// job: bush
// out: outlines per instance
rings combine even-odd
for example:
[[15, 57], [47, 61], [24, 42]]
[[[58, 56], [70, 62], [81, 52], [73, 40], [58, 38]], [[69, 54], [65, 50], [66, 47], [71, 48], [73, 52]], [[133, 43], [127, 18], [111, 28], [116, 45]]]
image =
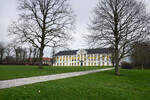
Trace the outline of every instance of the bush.
[[143, 64], [134, 64], [134, 68], [137, 69], [150, 69], [150, 65], [145, 64], [141, 65]]
[[133, 65], [130, 63], [124, 61], [124, 62], [121, 63], [121, 68], [126, 69], [133, 69]]

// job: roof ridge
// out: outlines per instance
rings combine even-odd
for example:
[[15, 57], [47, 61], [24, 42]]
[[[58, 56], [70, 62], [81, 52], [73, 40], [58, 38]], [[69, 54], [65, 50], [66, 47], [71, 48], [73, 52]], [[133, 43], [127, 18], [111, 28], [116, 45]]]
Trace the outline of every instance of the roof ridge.
[[[82, 49], [85, 50], [87, 51], [87, 54], [94, 54], [107, 53], [111, 53], [110, 48], [95, 48], [91, 49]], [[67, 50], [69, 51], [65, 50], [67, 51], [61, 51], [56, 54], [55, 55], [55, 56], [59, 56], [60, 54], [60, 56], [65, 55], [76, 55], [78, 50]]]

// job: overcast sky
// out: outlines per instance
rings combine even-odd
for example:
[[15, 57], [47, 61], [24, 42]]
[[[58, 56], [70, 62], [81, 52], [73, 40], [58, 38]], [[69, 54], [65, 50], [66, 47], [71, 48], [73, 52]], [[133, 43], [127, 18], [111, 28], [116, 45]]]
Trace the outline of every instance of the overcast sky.
[[[91, 15], [92, 17], [92, 11], [98, 1], [99, 0], [70, 0], [70, 3], [76, 15], [76, 31], [75, 29], [76, 34], [74, 36], [76, 41], [74, 41], [70, 47], [72, 49], [77, 49], [86, 48], [86, 46], [84, 46], [84, 42], [81, 36], [83, 35], [81, 34], [84, 34], [88, 32], [87, 29], [87, 24], [89, 23], [89, 19]], [[11, 23], [13, 20], [17, 20], [17, 17], [18, 13], [16, 9], [17, 5], [17, 0], [0, 0], [0, 41], [6, 42], [6, 44], [9, 40], [7, 36], [8, 32], [7, 31], [8, 27]], [[145, 0], [146, 6], [147, 4], [147, 9], [150, 9], [150, 0]], [[48, 53], [48, 50], [45, 50], [45, 53]]]

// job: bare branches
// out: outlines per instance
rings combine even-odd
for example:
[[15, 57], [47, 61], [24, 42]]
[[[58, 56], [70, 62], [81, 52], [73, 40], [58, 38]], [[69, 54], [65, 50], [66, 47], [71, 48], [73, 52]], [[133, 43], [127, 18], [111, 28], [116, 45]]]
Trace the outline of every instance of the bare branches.
[[[72, 29], [72, 28], [74, 21], [74, 17], [73, 12], [69, 5], [67, 0], [19, 0], [19, 4], [18, 8], [20, 12], [20, 18], [17, 23], [13, 23], [10, 29], [10, 33], [11, 33], [19, 38], [21, 42], [27, 42], [31, 43], [34, 47], [39, 48], [41, 52], [40, 54], [41, 56], [43, 55], [43, 51], [46, 46], [51, 47], [52, 47], [54, 42], [59, 42], [56, 44], [60, 43], [59, 41], [66, 40], [66, 37], [70, 37], [71, 36], [70, 32]], [[64, 41], [63, 44], [67, 43], [68, 42]], [[57, 45], [59, 46], [61, 44]]]
[[101, 0], [99, 2], [94, 10], [94, 13], [95, 15], [90, 26], [91, 34], [87, 37], [92, 41], [88, 41], [93, 44], [101, 44], [98, 46], [104, 46], [108, 45], [114, 48], [114, 49], [116, 64], [123, 58], [129, 55], [129, 52], [132, 50], [131, 45], [136, 41], [142, 41], [147, 37], [149, 33], [147, 30], [149, 30], [148, 28], [150, 20], [150, 16], [146, 13], [145, 6], [142, 2], [138, 2], [134, 0]]

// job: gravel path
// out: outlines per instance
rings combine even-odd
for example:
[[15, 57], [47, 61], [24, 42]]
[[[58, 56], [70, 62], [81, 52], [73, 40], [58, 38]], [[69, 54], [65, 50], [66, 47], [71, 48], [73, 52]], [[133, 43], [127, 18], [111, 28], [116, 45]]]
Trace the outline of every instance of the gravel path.
[[83, 75], [90, 74], [90, 73], [94, 73], [108, 70], [112, 70], [114, 68], [108, 68], [104, 69], [94, 70], [87, 71], [73, 72], [59, 74], [51, 75], [44, 76], [40, 76], [25, 78], [16, 79], [8, 80], [0, 81], [0, 89], [13, 87], [25, 85], [30, 84], [41, 82], [43, 82], [47, 81], [60, 79], [72, 77]]

